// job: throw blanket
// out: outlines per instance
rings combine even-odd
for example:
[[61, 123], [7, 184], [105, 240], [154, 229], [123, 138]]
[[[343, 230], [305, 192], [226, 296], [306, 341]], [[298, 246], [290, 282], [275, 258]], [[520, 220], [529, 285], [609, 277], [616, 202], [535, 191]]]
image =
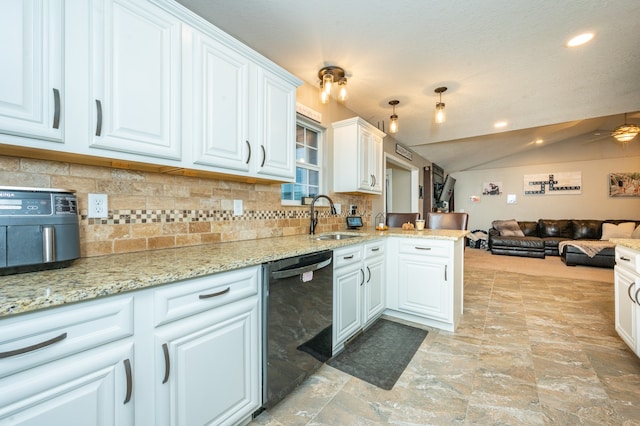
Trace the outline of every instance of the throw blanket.
[[584, 241], [574, 240], [572, 241], [563, 241], [559, 242], [559, 252], [562, 253], [565, 246], [569, 245], [575, 247], [592, 258], [598, 254], [602, 250], [606, 248], [611, 248], [615, 247], [615, 244], [608, 241], [600, 241], [586, 240]]

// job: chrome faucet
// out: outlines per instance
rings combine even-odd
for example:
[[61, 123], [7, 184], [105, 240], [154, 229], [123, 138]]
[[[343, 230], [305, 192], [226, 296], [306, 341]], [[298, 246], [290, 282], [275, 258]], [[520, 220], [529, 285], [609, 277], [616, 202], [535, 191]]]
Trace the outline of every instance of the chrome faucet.
[[310, 235], [314, 235], [318, 220], [317, 216], [317, 212], [315, 210], [315, 202], [320, 198], [324, 198], [328, 200], [330, 204], [331, 214], [337, 214], [334, 204], [330, 197], [321, 194], [314, 197], [310, 205]]

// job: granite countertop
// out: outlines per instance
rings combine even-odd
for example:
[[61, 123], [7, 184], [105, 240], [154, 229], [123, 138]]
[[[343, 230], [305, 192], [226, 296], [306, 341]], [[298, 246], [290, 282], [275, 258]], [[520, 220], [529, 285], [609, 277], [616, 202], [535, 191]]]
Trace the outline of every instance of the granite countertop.
[[640, 250], [640, 239], [629, 239], [613, 238], [609, 240], [617, 245], [620, 245], [626, 247], [637, 250]]
[[[447, 240], [457, 240], [464, 237], [469, 231], [445, 230], [405, 231], [398, 228], [392, 228], [386, 231], [357, 232], [358, 237], [341, 240], [317, 240], [315, 236], [303, 235], [221, 243], [78, 259], [68, 268], [4, 276], [0, 276], [0, 317], [32, 311], [155, 286], [260, 264], [274, 260], [352, 245], [387, 236], [406, 237]], [[355, 233], [350, 231], [333, 233]]]

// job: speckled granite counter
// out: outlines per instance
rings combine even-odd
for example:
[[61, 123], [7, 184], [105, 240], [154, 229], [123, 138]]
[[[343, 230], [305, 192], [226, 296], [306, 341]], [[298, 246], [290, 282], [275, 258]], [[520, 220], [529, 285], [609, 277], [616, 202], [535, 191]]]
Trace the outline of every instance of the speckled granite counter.
[[640, 250], [640, 239], [626, 239], [612, 238], [614, 239], [609, 240], [617, 245], [620, 245], [626, 247], [637, 250]]
[[360, 232], [357, 237], [343, 240], [321, 240], [305, 235], [223, 243], [78, 259], [68, 268], [0, 277], [0, 317], [71, 303], [174, 282], [220, 272], [256, 265], [275, 260], [359, 243], [386, 236], [411, 237], [434, 239], [457, 240], [464, 237], [469, 231], [432, 230], [408, 231], [393, 228], [384, 232]]

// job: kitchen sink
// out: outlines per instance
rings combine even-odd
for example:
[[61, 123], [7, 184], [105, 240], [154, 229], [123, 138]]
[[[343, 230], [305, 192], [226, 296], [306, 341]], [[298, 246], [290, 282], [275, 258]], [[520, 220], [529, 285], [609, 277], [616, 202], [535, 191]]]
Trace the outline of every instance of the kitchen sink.
[[357, 237], [360, 235], [348, 234], [342, 234], [339, 233], [335, 234], [324, 234], [316, 237], [317, 240], [339, 240], [353, 238]]

